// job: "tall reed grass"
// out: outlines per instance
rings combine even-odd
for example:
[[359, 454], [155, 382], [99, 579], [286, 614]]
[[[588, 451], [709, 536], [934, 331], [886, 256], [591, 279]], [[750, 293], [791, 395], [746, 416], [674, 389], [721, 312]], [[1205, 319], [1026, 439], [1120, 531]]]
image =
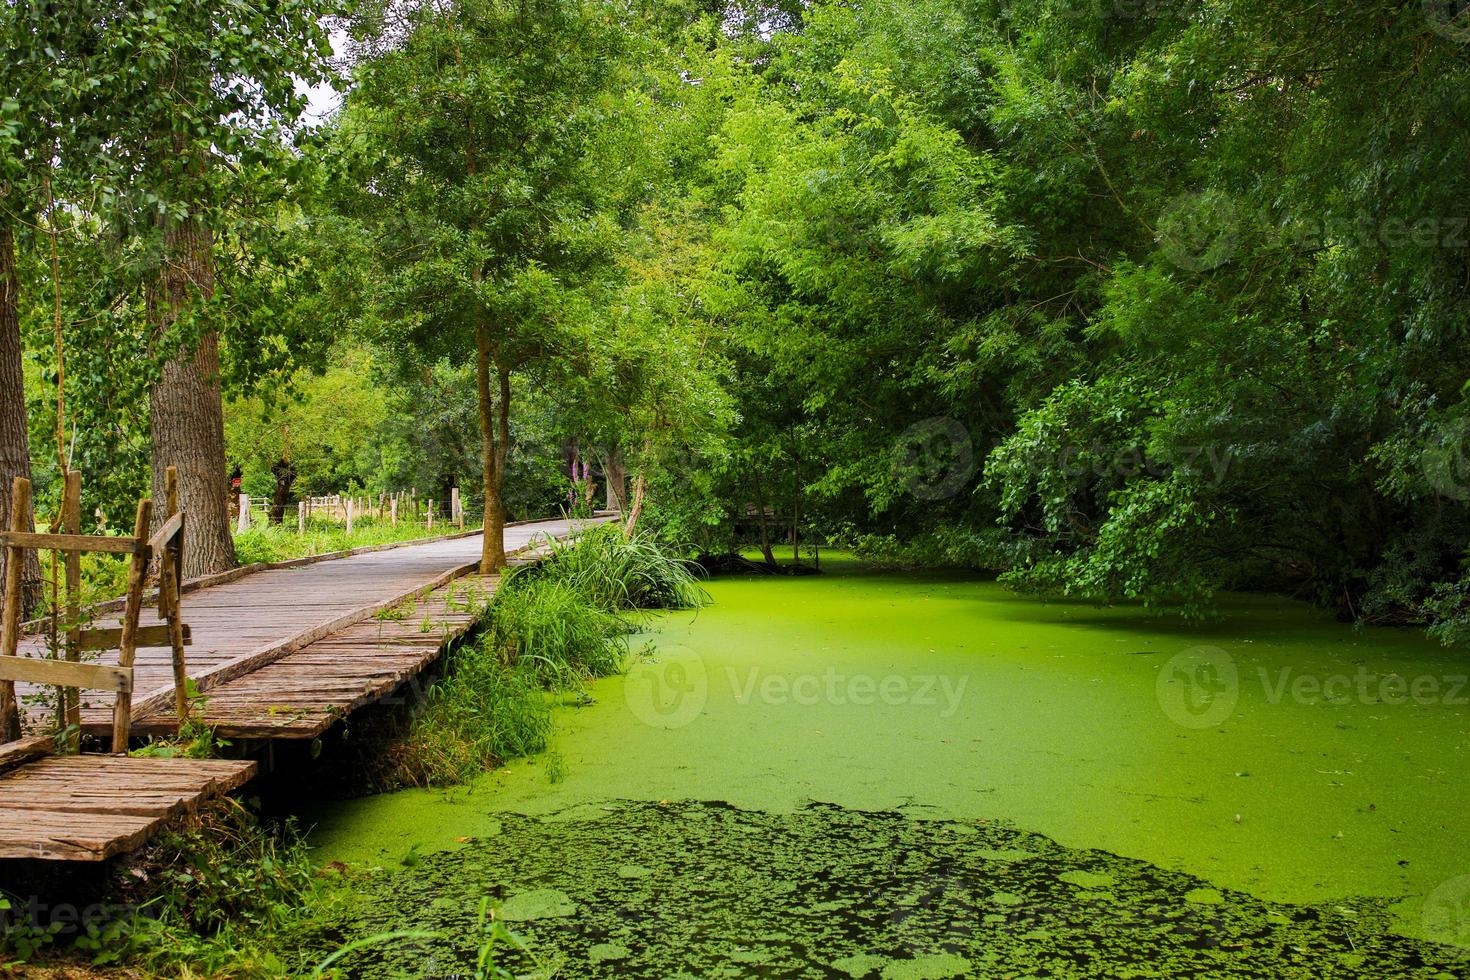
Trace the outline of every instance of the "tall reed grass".
[[617, 527], [599, 527], [567, 543], [556, 543], [546, 561], [507, 573], [485, 612], [482, 635], [448, 655], [443, 680], [431, 687], [412, 719], [407, 737], [391, 749], [386, 781], [393, 784], [442, 785], [461, 782], [508, 759], [544, 751], [552, 731], [551, 707], [556, 696], [579, 695], [588, 682], [624, 671], [629, 655], [629, 638], [638, 628], [629, 613], [646, 608], [695, 608], [708, 602], [691, 565], [671, 556], [663, 546], [648, 540], [625, 541]]

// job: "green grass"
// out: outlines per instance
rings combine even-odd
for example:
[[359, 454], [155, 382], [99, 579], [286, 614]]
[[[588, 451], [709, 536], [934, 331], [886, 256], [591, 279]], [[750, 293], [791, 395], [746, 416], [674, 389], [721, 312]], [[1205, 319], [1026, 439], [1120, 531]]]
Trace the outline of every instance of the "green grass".
[[600, 528], [569, 543], [556, 545], [548, 561], [508, 574], [488, 607], [483, 635], [447, 656], [444, 679], [432, 687], [411, 722], [408, 735], [390, 749], [382, 781], [390, 785], [442, 785], [458, 783], [505, 760], [545, 750], [552, 731], [551, 708], [555, 695], [581, 695], [587, 682], [624, 671], [629, 658], [628, 638], [638, 627], [626, 614], [635, 609], [701, 606], [707, 599], [687, 564], [669, 556], [660, 545], [646, 540], [625, 541], [617, 528]]
[[432, 532], [421, 523], [402, 521], [395, 526], [387, 521], [364, 517], [354, 521], [353, 533], [349, 535], [341, 523], [309, 521], [305, 534], [298, 533], [295, 523], [252, 528], [234, 536], [239, 564], [283, 561], [363, 547], [416, 540], [456, 533], [453, 525], [437, 522]]

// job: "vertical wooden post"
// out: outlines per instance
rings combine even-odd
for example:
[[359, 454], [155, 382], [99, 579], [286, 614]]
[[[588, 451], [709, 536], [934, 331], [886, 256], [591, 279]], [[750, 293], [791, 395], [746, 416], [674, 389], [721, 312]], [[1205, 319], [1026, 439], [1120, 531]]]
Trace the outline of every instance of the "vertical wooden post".
[[244, 492], [239, 495], [239, 514], [237, 524], [237, 533], [242, 533], [248, 530], [250, 526], [250, 496]]
[[451, 487], [451, 518], [458, 529], [463, 530], [463, 513], [459, 487]]
[[306, 498], [301, 498], [298, 503], [297, 527], [298, 535], [304, 535], [305, 531], [308, 502]]
[[345, 507], [346, 532], [349, 536], [353, 533], [354, 515], [353, 498], [349, 497], [346, 502]]
[[427, 510], [427, 530], [432, 531], [433, 527], [433, 523], [435, 506], [435, 501], [431, 499], [428, 503]]
[[[176, 714], [181, 725], [188, 720], [190, 710], [181, 611], [181, 589], [182, 545], [184, 528], [182, 524], [172, 540], [164, 542], [160, 559], [159, 610], [168, 627], [175, 687]], [[166, 493], [165, 520], [179, 513], [179, 496], [178, 473], [174, 466], [166, 468]]]
[[[0, 622], [0, 655], [17, 656], [22, 612], [22, 579], [25, 548], [10, 545], [7, 549], [4, 594], [3, 622]], [[0, 744], [20, 738], [20, 714], [13, 681], [0, 680]], [[13, 483], [10, 518], [10, 530], [20, 532], [27, 531], [30, 512], [31, 483], [23, 477], [16, 477]]]
[[[81, 552], [72, 550], [65, 553], [66, 615], [66, 635], [65, 658], [72, 663], [80, 661], [81, 627]], [[65, 753], [76, 753], [80, 747], [80, 692], [78, 688], [62, 687], [63, 709], [61, 721], [63, 737], [59, 743]], [[64, 533], [76, 535], [81, 534], [81, 473], [72, 469], [65, 474], [63, 493], [62, 522]]]
[[397, 521], [398, 500], [396, 495], [390, 498], [389, 504], [390, 520], [392, 526], [396, 527]]
[[[132, 557], [129, 568], [125, 610], [119, 653], [119, 666], [129, 670], [134, 667], [138, 624], [141, 613], [143, 586], [150, 557], [146, 545], [152, 516], [153, 502], [144, 498], [138, 504], [134, 536], [141, 548]], [[131, 725], [131, 692], [118, 693], [115, 705], [113, 731], [113, 754], [126, 755]]]

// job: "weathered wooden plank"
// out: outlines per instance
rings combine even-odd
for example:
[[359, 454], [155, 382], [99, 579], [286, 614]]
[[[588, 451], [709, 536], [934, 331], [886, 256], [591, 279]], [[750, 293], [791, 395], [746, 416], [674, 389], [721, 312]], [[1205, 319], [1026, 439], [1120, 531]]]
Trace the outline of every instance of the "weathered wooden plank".
[[133, 669], [103, 664], [84, 663], [16, 656], [0, 656], [0, 679], [93, 690], [105, 690], [123, 694], [130, 693], [133, 685]]
[[[82, 630], [79, 637], [81, 650], [86, 651], [113, 650], [119, 648], [124, 630], [120, 627], [102, 627]], [[135, 644], [139, 647], [167, 647], [171, 644], [170, 628], [166, 623], [138, 627]], [[192, 645], [192, 626], [183, 624], [183, 645]]]
[[72, 552], [138, 555], [147, 553], [147, 542], [131, 537], [60, 534], [12, 531], [0, 531], [0, 546]]
[[0, 745], [0, 772], [6, 771], [19, 765], [50, 754], [56, 749], [53, 738], [42, 736], [31, 736]]
[[27, 858], [73, 861], [99, 861], [139, 846], [169, 819], [195, 808], [202, 801], [240, 788], [256, 771], [253, 761], [168, 759], [95, 756], [70, 756], [39, 759], [0, 775], [0, 859]]

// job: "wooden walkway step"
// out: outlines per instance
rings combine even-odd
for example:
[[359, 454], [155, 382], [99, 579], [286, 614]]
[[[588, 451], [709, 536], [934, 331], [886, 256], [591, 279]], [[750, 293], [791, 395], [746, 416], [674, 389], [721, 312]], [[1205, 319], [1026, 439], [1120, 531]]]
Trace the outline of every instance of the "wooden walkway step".
[[[388, 694], [430, 665], [448, 645], [474, 626], [477, 613], [497, 587], [500, 577], [471, 574], [378, 617], [353, 624], [253, 672], [208, 691], [201, 719], [226, 738], [315, 739], [349, 713]], [[134, 734], [169, 735], [176, 731], [176, 720], [169, 711], [160, 711], [134, 721]]]
[[237, 789], [252, 777], [256, 769], [255, 762], [84, 755], [39, 759], [0, 775], [0, 859], [39, 859], [69, 861], [100, 861], [140, 846], [168, 820], [198, 806], [203, 801]]

